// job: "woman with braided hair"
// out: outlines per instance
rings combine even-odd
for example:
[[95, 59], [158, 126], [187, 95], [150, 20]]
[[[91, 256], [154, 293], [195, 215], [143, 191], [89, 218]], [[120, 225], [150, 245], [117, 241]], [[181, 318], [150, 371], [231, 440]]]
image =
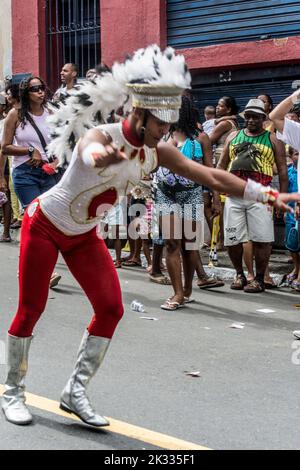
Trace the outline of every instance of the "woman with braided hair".
[[59, 158], [63, 160], [69, 140], [78, 139], [82, 128], [91, 125], [95, 114], [101, 109], [102, 115], [106, 117], [125, 102], [131, 109], [129, 116], [123, 123], [101, 125], [86, 132], [74, 150], [70, 164], [60, 182], [54, 187], [31, 203], [26, 212], [22, 226], [20, 253], [20, 291], [19, 306], [8, 332], [7, 377], [2, 402], [2, 408], [7, 420], [18, 425], [31, 423], [33, 417], [25, 404], [25, 379], [28, 367], [28, 357], [34, 327], [44, 311], [48, 295], [49, 280], [59, 252], [87, 295], [93, 310], [93, 318], [83, 336], [74, 370], [62, 393], [60, 405], [63, 410], [76, 415], [84, 422], [93, 426], [108, 426], [108, 420], [94, 411], [87, 396], [86, 388], [102, 363], [114, 332], [123, 314], [123, 308], [120, 286], [113, 262], [103, 240], [97, 237], [96, 228], [107, 207], [116, 203], [119, 196], [127, 195], [143, 176], [150, 173], [159, 165], [196, 182], [241, 197], [273, 203], [286, 209], [285, 201], [300, 199], [300, 195], [281, 195], [253, 182], [246, 182], [226, 172], [205, 167], [184, 157], [175, 147], [167, 143], [161, 143], [161, 139], [169, 132], [170, 124], [178, 121], [182, 90], [190, 86], [190, 77], [183, 56], [176, 56], [173, 50], [169, 48], [163, 52], [156, 46], [150, 46], [144, 50], [139, 50], [123, 64], [115, 64], [111, 73], [107, 73], [75, 90], [52, 121], [56, 136], [50, 147], [54, 148]]
[[[167, 168], [160, 167], [157, 172], [157, 185], [156, 202], [160, 217], [162, 236], [165, 240], [167, 253], [166, 260], [169, 273], [174, 291], [174, 295], [166, 300], [160, 307], [165, 310], [175, 310], [191, 302], [192, 285], [195, 269], [199, 271], [200, 276], [199, 283], [207, 282], [206, 275], [203, 268], [199, 252], [199, 246], [203, 244], [204, 224], [203, 186], [174, 173]], [[213, 167], [212, 158], [212, 149], [208, 136], [204, 133], [200, 132], [197, 125], [199, 118], [198, 112], [192, 100], [188, 96], [183, 96], [178, 123], [171, 125], [169, 143], [174, 146], [188, 159], [208, 167]], [[183, 286], [181, 272], [181, 258], [183, 263], [184, 281]]]

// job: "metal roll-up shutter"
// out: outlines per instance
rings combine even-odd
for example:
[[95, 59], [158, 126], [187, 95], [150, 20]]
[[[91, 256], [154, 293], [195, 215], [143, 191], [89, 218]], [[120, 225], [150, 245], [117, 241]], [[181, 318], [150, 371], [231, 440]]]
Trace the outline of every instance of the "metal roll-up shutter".
[[292, 87], [293, 79], [277, 79], [279, 80], [266, 81], [264, 82], [258, 81], [239, 83], [226, 83], [212, 84], [208, 86], [202, 85], [196, 86], [193, 90], [193, 95], [196, 103], [201, 113], [201, 119], [203, 119], [203, 110], [208, 105], [216, 105], [222, 96], [233, 96], [236, 100], [241, 110], [243, 110], [249, 99], [254, 98], [259, 95], [266, 93], [271, 96], [275, 106], [294, 91]]
[[168, 44], [176, 48], [187, 48], [236, 42], [251, 41], [263, 39], [285, 37], [300, 34], [300, 0], [294, 0], [198, 0], [167, 0]]

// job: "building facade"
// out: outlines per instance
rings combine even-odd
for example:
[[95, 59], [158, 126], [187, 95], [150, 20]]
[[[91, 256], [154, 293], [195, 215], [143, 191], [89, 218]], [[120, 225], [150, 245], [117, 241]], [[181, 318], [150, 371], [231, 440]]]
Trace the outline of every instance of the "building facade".
[[162, 48], [169, 44], [185, 55], [193, 77], [193, 90], [201, 109], [207, 104], [215, 104], [218, 98], [226, 94], [235, 96], [241, 106], [251, 97], [266, 92], [273, 96], [275, 103], [290, 92], [300, 77], [300, 0], [104, 0], [20, 0], [12, 0], [13, 48], [13, 73], [31, 72], [45, 77], [53, 89], [58, 84], [60, 68], [64, 62], [76, 62], [79, 66], [81, 75], [100, 61], [110, 65], [116, 60], [123, 60], [128, 53], [152, 43], [158, 43]]
[[12, 73], [12, 31], [11, 0], [1, 0], [0, 5], [0, 82], [3, 82], [3, 80], [6, 76], [10, 76]]

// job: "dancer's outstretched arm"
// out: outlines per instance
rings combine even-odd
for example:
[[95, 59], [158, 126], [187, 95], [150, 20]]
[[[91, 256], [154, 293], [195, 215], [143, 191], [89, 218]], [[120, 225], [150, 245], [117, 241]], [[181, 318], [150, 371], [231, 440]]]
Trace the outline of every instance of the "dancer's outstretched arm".
[[273, 204], [277, 207], [286, 211], [291, 211], [291, 208], [286, 205], [286, 202], [293, 201], [300, 201], [300, 194], [287, 194], [283, 193], [279, 194], [271, 189], [263, 186], [250, 180], [247, 182], [226, 171], [206, 167], [190, 160], [183, 156], [176, 148], [165, 143], [160, 143], [158, 146], [159, 165], [169, 168], [173, 172], [192, 180], [199, 184], [207, 186], [214, 190], [227, 193], [227, 194], [250, 200]]

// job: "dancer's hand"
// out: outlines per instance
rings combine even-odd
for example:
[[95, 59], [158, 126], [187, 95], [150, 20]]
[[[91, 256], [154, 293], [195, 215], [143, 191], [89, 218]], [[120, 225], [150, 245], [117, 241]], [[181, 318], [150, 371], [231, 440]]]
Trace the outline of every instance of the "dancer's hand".
[[94, 158], [96, 163], [95, 167], [101, 167], [110, 165], [120, 163], [125, 160], [129, 160], [128, 159], [125, 153], [120, 151], [117, 146], [113, 143], [110, 144], [105, 146], [99, 157]]
[[100, 168], [104, 168], [111, 165], [116, 164], [128, 159], [125, 153], [120, 151], [117, 146], [113, 143], [105, 145], [98, 143], [92, 143], [82, 152], [82, 156], [84, 163], [88, 166]]
[[294, 209], [286, 204], [289, 202], [294, 202], [292, 201], [300, 202], [300, 193], [280, 193], [276, 199], [275, 203], [274, 201], [274, 206], [279, 209], [284, 211], [285, 212], [289, 212], [293, 213]]

